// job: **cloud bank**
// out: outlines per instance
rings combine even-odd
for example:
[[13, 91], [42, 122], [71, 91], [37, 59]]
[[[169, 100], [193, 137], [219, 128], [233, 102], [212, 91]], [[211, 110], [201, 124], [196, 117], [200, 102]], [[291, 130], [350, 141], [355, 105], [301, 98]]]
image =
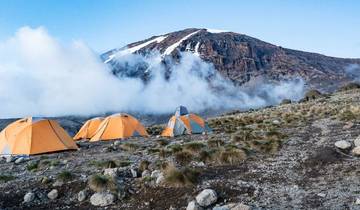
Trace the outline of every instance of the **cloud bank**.
[[[188, 53], [184, 53], [179, 61], [171, 61], [166, 67], [161, 61], [160, 55], [155, 52], [148, 56], [128, 54], [116, 58], [117, 63], [126, 67], [129, 72], [136, 70], [136, 66], [140, 63], [145, 65], [149, 74], [149, 80], [146, 84], [140, 78], [132, 78], [125, 75], [113, 75], [108, 65], [103, 63], [98, 56], [89, 49], [84, 43], [76, 41], [68, 45], [61, 44], [43, 28], [33, 28], [25, 27], [18, 30], [12, 38], [0, 42], [0, 118], [32, 116], [45, 116], [49, 117], [67, 115], [92, 115], [103, 114], [107, 112], [123, 112], [130, 111], [144, 113], [170, 113], [180, 104], [187, 106], [191, 111], [198, 112], [208, 108], [216, 109], [247, 108], [258, 107], [278, 103], [285, 98], [298, 99], [303, 96], [304, 88], [303, 80], [296, 80], [271, 84], [259, 84], [250, 90], [242, 90], [234, 86], [218, 74], [211, 64], [204, 62], [198, 57]], [[164, 77], [165, 72], [171, 72], [169, 79]]]

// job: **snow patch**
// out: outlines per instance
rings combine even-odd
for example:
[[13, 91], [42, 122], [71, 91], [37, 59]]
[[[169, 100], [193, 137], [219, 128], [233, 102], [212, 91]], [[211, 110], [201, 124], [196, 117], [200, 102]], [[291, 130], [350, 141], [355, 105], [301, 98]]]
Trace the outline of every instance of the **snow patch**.
[[194, 55], [199, 56], [200, 56], [199, 52], [198, 49], [199, 51], [200, 42], [197, 42], [197, 43], [194, 49]]
[[161, 36], [157, 37], [141, 44], [137, 45], [133, 47], [122, 50], [111, 55], [110, 54], [109, 58], [104, 62], [107, 63], [113, 59], [115, 57], [121, 56], [133, 53], [141, 49], [154, 42], [160, 43], [161, 42], [168, 37], [166, 36]]
[[187, 39], [200, 31], [202, 30], [197, 30], [199, 31], [196, 31], [187, 35], [181, 39], [177, 42], [171, 45], [166, 49], [162, 55], [162, 56], [169, 55], [184, 41]]
[[217, 29], [205, 29], [210, 33], [222, 33], [227, 32], [229, 31]]

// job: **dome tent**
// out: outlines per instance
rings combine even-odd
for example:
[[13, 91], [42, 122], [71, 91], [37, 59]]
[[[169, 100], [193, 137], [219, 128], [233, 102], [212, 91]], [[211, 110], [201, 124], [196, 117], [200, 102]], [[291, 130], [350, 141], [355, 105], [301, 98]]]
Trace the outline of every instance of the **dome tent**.
[[203, 119], [199, 116], [188, 112], [188, 111], [185, 106], [181, 106], [176, 109], [175, 114], [175, 115], [171, 117], [167, 125], [167, 126], [162, 133], [161, 136], [165, 136], [170, 137], [177, 136], [185, 134], [200, 134], [206, 132], [210, 132], [211, 130], [207, 124], [204, 119]]
[[103, 140], [107, 140], [120, 139], [129, 137], [134, 136], [148, 136], [148, 134], [144, 126], [135, 118], [130, 115], [122, 113], [119, 113], [106, 117], [103, 121], [99, 126], [95, 134], [90, 140], [91, 142], [96, 141]]
[[76, 140], [84, 139], [88, 139], [92, 138], [95, 134], [99, 126], [104, 119], [105, 118], [99, 117], [95, 117], [97, 118], [93, 118], [86, 121], [75, 136], [74, 137], [73, 139]]
[[46, 119], [29, 117], [18, 120], [10, 124], [4, 129], [0, 132], [0, 155], [32, 155], [52, 152], [75, 149], [78, 149], [77, 145], [64, 129], [54, 120], [50, 120]]

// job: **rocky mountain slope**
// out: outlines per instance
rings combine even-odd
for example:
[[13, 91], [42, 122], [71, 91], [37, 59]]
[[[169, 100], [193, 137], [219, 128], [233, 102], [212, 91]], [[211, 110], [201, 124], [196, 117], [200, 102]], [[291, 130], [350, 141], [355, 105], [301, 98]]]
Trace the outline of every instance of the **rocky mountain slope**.
[[[229, 79], [239, 86], [247, 83], [252, 80], [263, 79], [275, 81], [288, 78], [301, 77], [305, 79], [310, 86], [326, 89], [330, 89], [352, 79], [346, 72], [347, 68], [356, 64], [360, 64], [360, 59], [347, 59], [331, 57], [315, 53], [311, 53], [288, 49], [268, 43], [246, 35], [230, 32], [225, 32], [216, 30], [200, 29], [192, 28], [149, 38], [145, 40], [129, 44], [123, 48], [112, 50], [103, 54], [102, 59], [113, 67], [114, 72], [125, 71], [117, 65], [116, 58], [131, 53], [139, 53], [145, 55], [155, 50], [159, 51], [166, 64], [166, 57], [179, 58], [181, 52], [190, 52], [208, 62], [212, 63], [214, 66], [224, 77]], [[142, 69], [147, 67], [139, 67], [136, 76], [144, 77]]]
[[147, 128], [153, 135], [148, 138], [136, 137], [118, 141], [107, 141], [91, 143], [86, 141], [77, 142], [81, 150], [33, 156], [29, 158], [8, 159], [0, 159], [0, 209], [105, 209], [142, 209], [196, 209], [199, 205], [212, 210], [227, 209], [231, 210], [240, 209], [358, 209], [360, 204], [359, 178], [360, 168], [359, 156], [360, 152], [360, 89], [350, 89], [329, 95], [313, 97], [301, 103], [289, 103], [273, 107], [244, 112], [235, 112], [207, 119], [208, 123], [213, 129], [213, 133], [206, 135], [188, 135], [172, 138], [157, 137], [160, 125]]

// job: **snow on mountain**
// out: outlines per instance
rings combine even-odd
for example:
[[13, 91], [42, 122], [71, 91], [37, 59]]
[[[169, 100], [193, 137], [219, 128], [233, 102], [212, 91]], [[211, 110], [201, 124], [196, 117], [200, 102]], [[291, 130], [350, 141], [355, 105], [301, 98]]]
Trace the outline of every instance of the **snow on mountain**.
[[168, 55], [170, 55], [181, 43], [189, 38], [200, 31], [202, 30], [198, 30], [196, 31], [191, 33], [187, 35], [181, 39], [177, 42], [171, 45], [164, 51], [163, 56]]
[[205, 29], [210, 33], [224, 33], [229, 31], [218, 29]]
[[160, 36], [143, 43], [130, 48], [127, 48], [123, 50], [117, 52], [109, 56], [109, 58], [103, 63], [107, 63], [111, 61], [114, 57], [121, 56], [128, 54], [134, 53], [139, 50], [145, 47], [150, 44], [155, 42], [158, 43], [162, 42], [163, 40], [167, 38], [167, 36]]

